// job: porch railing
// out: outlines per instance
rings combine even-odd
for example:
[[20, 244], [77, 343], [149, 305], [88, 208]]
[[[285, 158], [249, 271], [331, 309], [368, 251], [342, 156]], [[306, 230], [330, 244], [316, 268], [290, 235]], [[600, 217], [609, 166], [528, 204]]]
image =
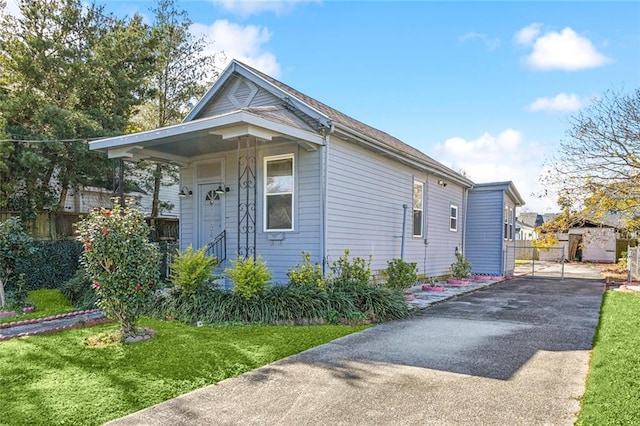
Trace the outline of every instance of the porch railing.
[[215, 256], [219, 263], [223, 263], [226, 259], [226, 230], [223, 230], [214, 240], [207, 245], [206, 254], [210, 256]]

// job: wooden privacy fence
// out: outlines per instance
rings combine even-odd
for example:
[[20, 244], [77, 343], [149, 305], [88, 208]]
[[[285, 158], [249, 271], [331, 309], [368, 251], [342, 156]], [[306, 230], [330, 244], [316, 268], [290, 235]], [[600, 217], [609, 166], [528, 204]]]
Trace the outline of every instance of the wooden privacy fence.
[[[32, 238], [37, 241], [53, 241], [65, 239], [72, 239], [75, 235], [75, 223], [79, 222], [84, 214], [63, 212], [39, 212], [34, 219], [27, 221], [26, 225]], [[152, 228], [152, 232], [149, 238], [153, 241], [177, 241], [179, 237], [178, 232], [179, 226], [179, 222], [178, 218], [147, 218], [146, 221]], [[0, 212], [0, 220], [4, 220], [13, 216], [19, 216], [19, 212], [11, 211]]]

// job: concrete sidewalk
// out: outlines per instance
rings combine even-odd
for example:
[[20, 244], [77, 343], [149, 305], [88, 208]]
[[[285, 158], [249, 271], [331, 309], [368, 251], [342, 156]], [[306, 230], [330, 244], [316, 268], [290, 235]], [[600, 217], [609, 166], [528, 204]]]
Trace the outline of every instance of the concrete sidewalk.
[[110, 423], [118, 425], [424, 425], [480, 424], [485, 425], [572, 425], [579, 407], [578, 399], [583, 393], [593, 335], [597, 324], [604, 284], [600, 280], [578, 279], [556, 280], [523, 278], [500, 283], [421, 311], [419, 315], [409, 320], [383, 324], [288, 358], [248, 373], [190, 393]]

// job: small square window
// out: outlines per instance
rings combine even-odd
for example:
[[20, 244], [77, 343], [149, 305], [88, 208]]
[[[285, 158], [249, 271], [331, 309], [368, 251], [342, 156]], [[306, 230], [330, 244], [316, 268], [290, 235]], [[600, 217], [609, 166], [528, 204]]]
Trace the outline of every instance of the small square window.
[[456, 232], [458, 228], [457, 226], [458, 224], [458, 207], [455, 205], [451, 205], [450, 208], [450, 231]]

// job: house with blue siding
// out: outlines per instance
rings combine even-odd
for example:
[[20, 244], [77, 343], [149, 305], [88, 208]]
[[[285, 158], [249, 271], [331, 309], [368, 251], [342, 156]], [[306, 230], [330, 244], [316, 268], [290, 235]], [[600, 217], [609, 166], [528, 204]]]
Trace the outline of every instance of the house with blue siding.
[[467, 228], [465, 250], [465, 255], [473, 265], [474, 274], [512, 276], [515, 264], [516, 218], [516, 208], [525, 204], [513, 182], [477, 183], [469, 190], [467, 214]]
[[[370, 257], [373, 272], [385, 269], [389, 260], [402, 257], [407, 261], [417, 263], [419, 272], [432, 276], [446, 274], [457, 253], [471, 243], [465, 235], [474, 185], [471, 180], [394, 137], [350, 117], [234, 59], [181, 124], [92, 142], [91, 149], [107, 151], [109, 157], [135, 161], [145, 160], [170, 162], [181, 166], [180, 246], [206, 247], [220, 258], [260, 256], [267, 262], [276, 282], [286, 282], [286, 272], [299, 261], [303, 250], [311, 253], [312, 260], [326, 267], [349, 249], [351, 256]], [[499, 223], [503, 213], [493, 211]]]

